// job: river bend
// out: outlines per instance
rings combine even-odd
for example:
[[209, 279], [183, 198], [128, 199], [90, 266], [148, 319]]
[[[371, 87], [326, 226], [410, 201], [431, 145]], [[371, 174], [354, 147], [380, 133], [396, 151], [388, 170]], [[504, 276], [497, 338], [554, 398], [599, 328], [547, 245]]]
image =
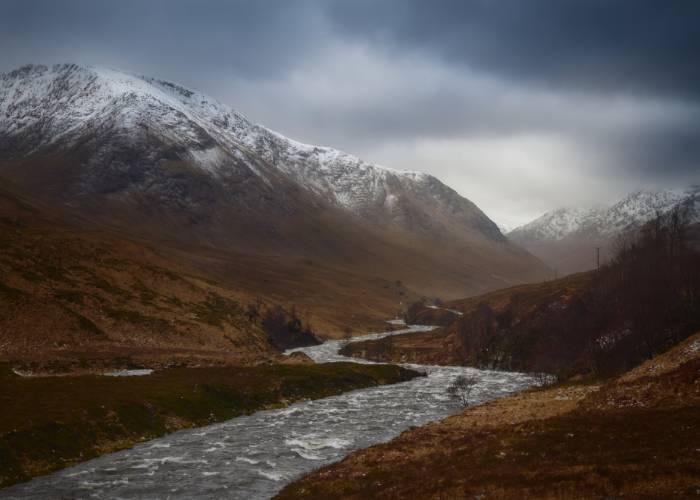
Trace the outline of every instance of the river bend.
[[[355, 450], [390, 440], [406, 429], [440, 419], [458, 410], [457, 404], [446, 396], [445, 391], [451, 380], [461, 374], [475, 375], [481, 380], [473, 394], [474, 401], [483, 402], [533, 386], [534, 380], [526, 374], [478, 370], [470, 368], [415, 365], [403, 366], [426, 372], [427, 376], [402, 383], [358, 390], [318, 400], [299, 402], [283, 409], [263, 411], [205, 427], [184, 430], [82, 463], [76, 466], [0, 491], [0, 498], [103, 499], [151, 498], [156, 499], [262, 499], [271, 497], [283, 487], [303, 474], [340, 459]], [[306, 353], [317, 362], [352, 361], [366, 363], [370, 362], [338, 355], [338, 351], [347, 341], [328, 341], [318, 346], [293, 349]], [[427, 330], [433, 327], [412, 326], [401, 330], [369, 335], [349, 340], [356, 341]]]

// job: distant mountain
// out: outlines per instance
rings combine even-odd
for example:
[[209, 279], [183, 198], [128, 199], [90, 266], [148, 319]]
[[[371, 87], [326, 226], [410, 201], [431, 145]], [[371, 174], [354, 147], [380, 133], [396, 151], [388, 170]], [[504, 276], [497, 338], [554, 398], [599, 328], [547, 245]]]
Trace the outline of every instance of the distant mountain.
[[271, 256], [279, 260], [310, 261], [403, 283], [422, 294], [458, 296], [543, 277], [547, 270], [541, 262], [506, 239], [495, 224], [475, 205], [430, 175], [378, 166], [333, 149], [298, 143], [251, 121], [214, 99], [171, 83], [107, 69], [69, 65], [24, 67], [0, 76], [0, 178], [34, 195], [69, 208], [100, 225], [189, 251], [198, 248]]
[[677, 206], [682, 206], [688, 213], [691, 223], [700, 221], [700, 188], [695, 187], [684, 190], [637, 190], [610, 207], [598, 207], [589, 209], [577, 208], [561, 208], [547, 213], [527, 224], [517, 228], [508, 233], [508, 237], [540, 258], [551, 267], [562, 273], [567, 273], [591, 269], [596, 265], [595, 249], [601, 246], [602, 260], [606, 260], [610, 253], [612, 244], [617, 236], [625, 232], [639, 227], [660, 213], [665, 213]]
[[527, 224], [513, 229], [507, 235], [514, 240], [549, 241], [558, 241], [579, 230], [590, 225], [594, 225], [596, 220], [600, 218], [600, 210], [596, 209], [568, 208], [560, 208], [547, 213]]

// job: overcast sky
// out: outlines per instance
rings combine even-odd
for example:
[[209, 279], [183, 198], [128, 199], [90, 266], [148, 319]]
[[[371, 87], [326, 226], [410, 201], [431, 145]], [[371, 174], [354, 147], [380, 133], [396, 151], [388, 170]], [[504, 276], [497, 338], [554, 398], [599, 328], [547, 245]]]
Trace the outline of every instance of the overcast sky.
[[381, 164], [432, 173], [471, 200], [501, 225], [514, 226], [555, 207], [608, 203], [634, 189], [644, 187], [676, 188], [700, 182], [700, 1], [592, 0], [311, 0], [187, 1], [175, 0], [63, 1], [4, 0], [0, 1], [0, 72], [29, 63], [71, 62], [107, 66], [171, 80], [212, 95], [256, 121], [302, 142], [332, 146]]

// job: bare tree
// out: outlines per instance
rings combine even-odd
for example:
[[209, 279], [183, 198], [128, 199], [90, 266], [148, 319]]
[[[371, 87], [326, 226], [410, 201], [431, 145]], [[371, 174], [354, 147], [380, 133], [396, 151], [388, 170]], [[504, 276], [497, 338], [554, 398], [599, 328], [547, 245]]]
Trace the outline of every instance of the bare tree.
[[459, 401], [461, 405], [465, 407], [469, 405], [471, 400], [471, 396], [475, 388], [479, 381], [477, 377], [471, 376], [460, 375], [449, 385], [446, 392], [450, 397]]
[[557, 382], [558, 376], [544, 372], [537, 372], [533, 374], [535, 379], [538, 386], [542, 387], [546, 387], [554, 384]]

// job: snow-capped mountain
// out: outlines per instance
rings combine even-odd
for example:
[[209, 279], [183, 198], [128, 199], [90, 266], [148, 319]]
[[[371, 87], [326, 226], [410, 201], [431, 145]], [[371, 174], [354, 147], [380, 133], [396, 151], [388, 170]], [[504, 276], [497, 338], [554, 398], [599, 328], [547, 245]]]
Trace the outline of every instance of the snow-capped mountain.
[[230, 249], [348, 258], [367, 245], [366, 255], [392, 254], [387, 248], [399, 246], [416, 261], [416, 253], [438, 261], [445, 269], [465, 264], [472, 274], [491, 276], [490, 265], [476, 272], [478, 262], [488, 260], [500, 261], [498, 278], [478, 279], [479, 284], [536, 275], [543, 267], [539, 262], [507, 241], [495, 225], [479, 208], [430, 175], [384, 168], [331, 148], [299, 143], [257, 124], [214, 99], [172, 83], [113, 70], [68, 64], [52, 66], [27, 66], [0, 76], [0, 175], [32, 193], [77, 209], [93, 218], [147, 236]]
[[[666, 213], [678, 205], [687, 212], [691, 223], [700, 220], [700, 188], [695, 187], [683, 190], [637, 190], [611, 206], [587, 209], [579, 208], [561, 208], [547, 213], [527, 224], [517, 228], [508, 233], [508, 237], [541, 258], [551, 266], [566, 272], [588, 269], [594, 265], [589, 247], [602, 247], [607, 254], [612, 240], [619, 234], [640, 227], [660, 213]], [[582, 262], [576, 260], [580, 247], [589, 250]]]
[[695, 214], [694, 202], [700, 195], [700, 189], [692, 188], [685, 190], [637, 190], [608, 208], [597, 207], [589, 209], [579, 208], [561, 208], [547, 213], [527, 224], [519, 227], [510, 232], [508, 236], [516, 240], [527, 239], [542, 241], [557, 241], [577, 232], [581, 232], [602, 237], [614, 235], [641, 225], [651, 219], [658, 213], [665, 213], [678, 205], [688, 206], [692, 214]]
[[[109, 132], [112, 138], [150, 146], [155, 134], [165, 146], [165, 151], [152, 151], [149, 160], [155, 162], [172, 156], [189, 161], [216, 179], [244, 166], [268, 185], [273, 181], [270, 174], [259, 161], [249, 161], [251, 153], [264, 163], [277, 169], [298, 184], [326, 201], [361, 215], [377, 215], [378, 208], [399, 223], [409, 224], [403, 205], [410, 196], [449, 217], [462, 216], [472, 230], [474, 225], [490, 238], [501, 238], [498, 228], [472, 204], [434, 178], [424, 173], [402, 171], [376, 165], [331, 148], [302, 144], [252, 122], [240, 114], [211, 98], [171, 83], [101, 68], [87, 68], [74, 65], [59, 65], [50, 69], [43, 66], [28, 66], [2, 76], [0, 83], [0, 136], [5, 144], [0, 152], [5, 156], [25, 155], [47, 150], [54, 146], [69, 149], [95, 132]], [[109, 146], [100, 150], [93, 163], [100, 162], [123, 145]]]
[[512, 239], [525, 238], [541, 241], [554, 241], [559, 240], [572, 233], [588, 225], [599, 216], [599, 211], [595, 209], [569, 208], [559, 208], [559, 209], [549, 212], [529, 223], [511, 230], [508, 234]]

